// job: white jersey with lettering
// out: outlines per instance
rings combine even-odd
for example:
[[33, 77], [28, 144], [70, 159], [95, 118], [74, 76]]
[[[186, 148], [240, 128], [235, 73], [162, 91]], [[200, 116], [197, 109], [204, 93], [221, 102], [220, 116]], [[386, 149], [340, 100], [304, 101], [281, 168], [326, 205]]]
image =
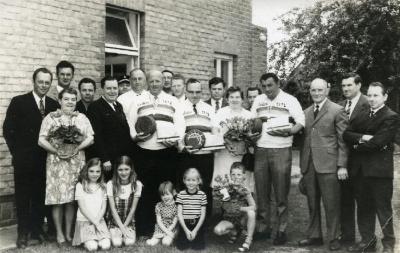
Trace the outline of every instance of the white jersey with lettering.
[[[194, 106], [192, 102], [188, 99], [182, 102], [183, 108], [183, 114], [185, 122], [186, 128], [186, 132], [192, 129], [197, 129], [201, 131], [205, 134], [206, 139], [206, 143], [210, 142], [210, 138], [214, 138], [213, 133], [212, 135], [213, 125], [215, 114], [214, 109], [208, 104], [202, 101], [200, 101]], [[201, 150], [193, 154], [207, 154], [212, 152]]]
[[138, 145], [142, 148], [152, 150], [166, 149], [166, 146], [156, 140], [159, 138], [169, 136], [176, 136], [183, 138], [185, 131], [185, 123], [182, 110], [176, 98], [162, 91], [156, 98], [149, 92], [138, 97], [131, 105], [129, 112], [128, 122], [130, 127], [130, 133], [132, 138], [136, 137], [137, 133], [135, 129], [135, 125], [138, 117], [143, 116], [151, 115], [156, 119], [157, 130], [149, 140], [138, 142]]
[[263, 124], [261, 136], [257, 143], [257, 147], [268, 148], [284, 148], [292, 146], [293, 138], [292, 136], [284, 137], [270, 135], [267, 133], [268, 129], [273, 128], [277, 122], [289, 122], [289, 117], [292, 117], [296, 123], [305, 126], [305, 116], [299, 101], [293, 96], [281, 90], [280, 89], [278, 94], [272, 101], [264, 94], [259, 95], [256, 97], [251, 110], [253, 117], [261, 118], [263, 120]]
[[131, 107], [131, 103], [136, 100], [138, 99], [136, 98], [144, 94], [148, 93], [148, 91], [144, 90], [139, 94], [132, 90], [131, 90], [127, 92], [118, 97], [117, 101], [122, 105], [124, 112], [128, 120], [129, 115], [129, 111]]

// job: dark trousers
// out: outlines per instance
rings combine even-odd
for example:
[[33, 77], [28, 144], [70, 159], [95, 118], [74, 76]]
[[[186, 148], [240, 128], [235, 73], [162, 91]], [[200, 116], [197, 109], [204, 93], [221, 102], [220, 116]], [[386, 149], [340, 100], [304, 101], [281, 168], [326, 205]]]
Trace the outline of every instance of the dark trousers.
[[354, 181], [352, 177], [351, 177], [345, 181], [341, 181], [341, 237], [343, 241], [348, 242], [355, 242], [355, 202]]
[[[179, 250], [185, 250], [190, 248], [193, 249], [197, 250], [201, 250], [205, 248], [205, 236], [204, 223], [200, 228], [198, 232], [196, 238], [191, 241], [188, 240], [182, 226], [179, 230], [176, 241], [176, 245]], [[190, 220], [184, 220], [187, 228], [191, 231], [195, 228], [199, 220], [200, 219], [192, 219]]]
[[254, 175], [256, 188], [258, 221], [259, 231], [270, 230], [271, 226], [270, 213], [270, 204], [271, 186], [273, 186], [277, 208], [278, 226], [278, 230], [282, 232], [286, 231], [288, 220], [288, 196], [290, 188], [291, 176], [292, 152], [292, 148], [263, 148], [257, 147], [255, 151], [255, 156]]
[[304, 175], [304, 181], [305, 185], [310, 217], [310, 223], [308, 229], [308, 238], [322, 238], [321, 221], [321, 213], [320, 206], [321, 198], [325, 210], [327, 230], [327, 236], [328, 242], [339, 238], [340, 232], [340, 185], [336, 173], [317, 173], [311, 158], [308, 169]]
[[180, 190], [184, 190], [185, 186], [183, 183], [183, 175], [185, 171], [189, 168], [196, 168], [201, 175], [203, 183], [201, 189], [206, 193], [207, 197], [207, 218], [212, 214], [212, 206], [213, 208], [212, 202], [213, 198], [212, 197], [212, 192], [211, 183], [213, 174], [214, 166], [214, 156], [211, 152], [211, 154], [197, 154], [199, 155], [194, 154], [190, 155], [191, 154], [179, 154], [180, 159], [179, 164], [179, 170], [177, 174], [177, 188]]
[[15, 195], [18, 229], [18, 236], [30, 234], [35, 235], [43, 233], [44, 208], [45, 190], [45, 165], [41, 166], [37, 166], [30, 168], [23, 168], [16, 166], [14, 168], [14, 173]]
[[387, 178], [365, 177], [362, 175], [357, 175], [355, 179], [355, 185], [357, 205], [357, 220], [358, 226], [363, 242], [375, 242], [375, 224], [376, 216], [377, 214], [384, 236], [382, 241], [383, 247], [394, 248], [395, 238], [393, 226], [392, 198], [393, 190], [393, 178]]
[[168, 148], [160, 150], [148, 150], [139, 148], [135, 161], [135, 169], [138, 175], [138, 179], [142, 182], [144, 186], [137, 210], [136, 215], [137, 230], [139, 235], [151, 235], [154, 231], [154, 225], [156, 221], [155, 212], [155, 204], [160, 201], [160, 197], [158, 189], [161, 183], [168, 180], [175, 184], [176, 173], [177, 169], [177, 152], [175, 148]]

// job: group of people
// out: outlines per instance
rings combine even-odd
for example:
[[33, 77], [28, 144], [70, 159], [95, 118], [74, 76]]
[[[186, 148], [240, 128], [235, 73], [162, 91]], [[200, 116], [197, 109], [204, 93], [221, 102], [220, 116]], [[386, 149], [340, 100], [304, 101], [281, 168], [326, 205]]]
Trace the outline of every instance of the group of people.
[[[375, 216], [378, 215], [384, 236], [382, 243], [387, 252], [393, 251], [395, 241], [393, 227], [391, 202], [393, 187], [393, 141], [400, 124], [400, 117], [386, 106], [387, 91], [379, 81], [369, 85], [367, 96], [361, 93], [361, 77], [353, 72], [341, 79], [345, 100], [340, 105], [328, 100], [329, 87], [325, 80], [317, 78], [310, 83], [310, 93], [313, 104], [304, 111], [296, 98], [281, 89], [278, 77], [272, 73], [262, 74], [259, 87], [249, 87], [246, 102], [240, 87], [227, 87], [223, 79], [215, 77], [208, 81], [211, 98], [203, 101], [204, 90], [199, 80], [166, 71], [135, 69], [119, 80], [111, 76], [104, 77], [99, 84], [102, 90], [100, 98], [95, 101], [96, 83], [92, 78], [82, 78], [76, 90], [71, 84], [76, 70], [69, 61], [61, 61], [56, 67], [57, 85], [52, 86], [53, 75], [47, 68], [38, 68], [33, 74], [33, 91], [13, 98], [7, 111], [3, 127], [4, 136], [12, 156], [14, 171], [18, 230], [17, 247], [27, 248], [28, 236], [45, 243], [52, 234], [59, 245], [70, 242], [74, 245], [84, 245], [87, 250], [103, 249], [135, 244], [136, 234], [152, 237], [146, 243], [151, 246], [160, 242], [170, 246], [174, 241], [179, 249], [204, 249], [206, 226], [210, 226], [213, 212], [213, 188], [217, 177], [228, 175], [231, 181], [243, 186], [245, 194], [235, 215], [224, 213], [213, 231], [218, 235], [228, 234], [230, 242], [235, 242], [241, 229], [245, 231], [246, 237], [239, 250], [248, 252], [254, 239], [273, 239], [274, 246], [287, 243], [288, 209], [288, 197], [291, 181], [293, 135], [299, 135], [302, 141], [300, 148], [300, 163], [302, 178], [298, 187], [307, 197], [310, 219], [305, 239], [298, 242], [300, 246], [322, 245], [320, 200], [325, 208], [328, 246], [330, 250], [338, 250], [346, 243], [350, 252], [360, 252], [376, 249]], [[185, 133], [193, 129], [201, 130], [207, 138], [217, 138], [228, 131], [224, 122], [235, 117], [262, 120], [262, 130], [251, 136], [252, 143], [248, 148], [253, 167], [244, 162], [244, 157], [228, 148], [210, 149], [193, 149], [184, 142]], [[155, 123], [155, 133], [138, 132], [137, 121], [146, 116], [151, 116]], [[276, 203], [277, 232], [272, 236], [271, 213], [271, 196]], [[355, 211], [362, 241], [355, 243]], [[45, 215], [48, 223], [47, 233], [42, 229]]]

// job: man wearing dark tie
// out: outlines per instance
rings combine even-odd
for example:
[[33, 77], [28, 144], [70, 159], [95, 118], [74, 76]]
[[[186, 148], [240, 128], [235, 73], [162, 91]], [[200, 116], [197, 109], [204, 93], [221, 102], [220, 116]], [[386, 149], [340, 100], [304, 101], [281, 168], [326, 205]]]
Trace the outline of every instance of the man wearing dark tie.
[[209, 104], [214, 108], [216, 114], [219, 109], [223, 107], [228, 106], [228, 102], [223, 98], [226, 86], [226, 85], [223, 79], [218, 77], [215, 77], [209, 80], [209, 86], [211, 97], [210, 99], [205, 101], [205, 102]]
[[96, 84], [94, 80], [90, 78], [84, 78], [79, 82], [78, 87], [81, 98], [82, 99], [78, 101], [76, 105], [76, 110], [83, 114], [87, 115], [87, 111], [89, 106], [93, 101], [96, 90]]
[[[357, 73], [347, 73], [343, 78], [341, 83], [343, 94], [346, 99], [338, 103], [344, 107], [346, 115], [348, 116], [349, 124], [351, 127], [354, 118], [361, 112], [370, 108], [366, 96], [361, 93], [362, 79]], [[341, 236], [340, 241], [345, 244], [351, 244], [355, 242], [355, 207], [354, 184], [352, 176], [350, 174], [348, 179], [341, 181]], [[348, 168], [351, 172], [352, 153], [350, 149], [348, 160]]]
[[130, 139], [129, 126], [121, 104], [117, 102], [118, 94], [118, 82], [116, 78], [107, 76], [101, 80], [101, 87], [103, 90], [103, 96], [94, 102], [89, 106], [87, 114], [95, 133], [94, 140], [94, 155], [100, 158], [102, 162], [106, 180], [110, 179], [112, 176], [112, 167], [114, 160], [123, 155], [130, 155]]
[[361, 237], [361, 241], [347, 249], [351, 252], [356, 252], [375, 251], [376, 242], [375, 231], [375, 221], [377, 216], [383, 232], [383, 252], [394, 252], [395, 237], [393, 226], [393, 213], [392, 209], [393, 181], [394, 166], [393, 162], [394, 138], [400, 126], [400, 117], [385, 105], [388, 96], [385, 88], [380, 82], [374, 82], [369, 85], [367, 96], [370, 110], [366, 110], [355, 116], [351, 125], [344, 133], [343, 138], [351, 147], [352, 151], [352, 158], [350, 161], [350, 173], [354, 179], [355, 193], [357, 204], [357, 222]]
[[327, 233], [327, 237], [330, 250], [339, 250], [341, 246], [339, 241], [340, 231], [340, 185], [339, 180], [344, 180], [348, 178], [347, 168], [347, 161], [348, 149], [341, 136], [348, 125], [347, 116], [341, 106], [332, 102], [327, 98], [328, 86], [325, 80], [317, 78], [311, 82], [310, 93], [314, 104], [304, 111], [306, 120], [304, 131], [304, 140], [300, 155], [300, 166], [304, 181], [310, 216], [310, 221], [307, 233], [307, 238], [298, 242], [300, 246], [323, 245], [321, 225], [321, 213], [320, 206], [321, 198], [325, 210]]
[[59, 106], [56, 101], [46, 96], [52, 81], [52, 74], [47, 68], [38, 68], [33, 74], [33, 91], [12, 98], [11, 102], [7, 110], [3, 128], [3, 133], [8, 147], [12, 156], [12, 162], [14, 169], [14, 176], [16, 207], [18, 230], [17, 231], [18, 236], [16, 244], [18, 248], [23, 248], [27, 247], [28, 234], [30, 233], [32, 238], [38, 239], [41, 243], [47, 240], [42, 228], [44, 216], [44, 203], [46, 179], [46, 151], [38, 146], [38, 140], [42, 119], [49, 113], [56, 110]]

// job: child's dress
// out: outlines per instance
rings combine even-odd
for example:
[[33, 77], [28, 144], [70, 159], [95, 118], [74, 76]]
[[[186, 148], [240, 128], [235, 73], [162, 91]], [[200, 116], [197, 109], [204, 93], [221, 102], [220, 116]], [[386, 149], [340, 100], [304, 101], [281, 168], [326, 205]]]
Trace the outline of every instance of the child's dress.
[[[107, 184], [107, 196], [114, 199], [116, 210], [120, 218], [122, 223], [124, 223], [131, 209], [134, 198], [136, 197], [140, 198], [142, 192], [143, 184], [137, 179], [136, 184], [135, 190], [133, 193], [131, 184], [121, 185], [120, 187], [120, 191], [117, 196], [114, 196], [113, 189], [113, 183], [111, 179]], [[122, 233], [120, 230], [111, 213], [111, 210], [109, 210], [108, 217], [108, 225], [110, 229], [111, 233], [119, 233], [122, 237]], [[132, 220], [128, 226], [129, 229], [135, 231], [135, 219], [133, 216]]]
[[[173, 222], [174, 218], [177, 217], [177, 207], [174, 201], [173, 201], [169, 204], [165, 204], [165, 203], [161, 201], [156, 204], [155, 211], [156, 215], [160, 215], [161, 217], [162, 222], [165, 227], [170, 227]], [[160, 227], [157, 222], [155, 225], [155, 231], [153, 237], [156, 238], [160, 239], [167, 235]], [[176, 225], [175, 227], [172, 231], [175, 235], [176, 231]]]
[[[105, 238], [110, 238], [110, 234], [104, 219], [102, 218], [100, 221], [100, 231], [81, 213], [80, 208], [78, 208], [74, 236], [72, 244], [76, 246], [91, 240], [99, 241]], [[90, 215], [94, 217], [97, 216], [101, 209], [103, 201], [107, 199], [105, 190], [99, 186], [96, 190], [90, 193], [84, 191], [83, 187], [81, 183], [77, 183], [75, 191], [75, 200], [79, 201], [83, 201], [87, 208], [86, 208]]]

